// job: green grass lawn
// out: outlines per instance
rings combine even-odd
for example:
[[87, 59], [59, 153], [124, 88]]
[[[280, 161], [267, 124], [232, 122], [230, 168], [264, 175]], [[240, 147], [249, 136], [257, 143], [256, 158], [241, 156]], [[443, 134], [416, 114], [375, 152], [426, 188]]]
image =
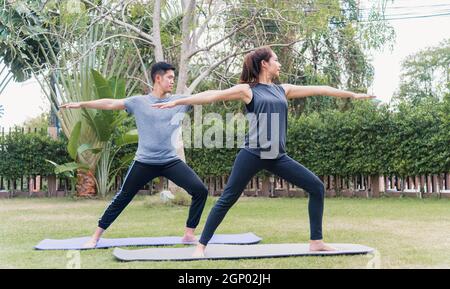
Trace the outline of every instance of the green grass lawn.
[[[408, 198], [397, 199], [391, 198], [381, 199], [326, 199], [324, 218], [324, 236], [326, 242], [363, 244], [377, 249], [377, 255], [326, 257], [299, 257], [235, 260], [176, 262], [135, 262], [125, 263], [116, 261], [112, 254], [113, 249], [80, 251], [81, 268], [227, 268], [231, 269], [262, 268], [366, 268], [369, 262], [383, 268], [450, 268], [450, 199], [427, 199], [423, 200]], [[45, 238], [70, 238], [91, 235], [99, 218], [109, 201], [104, 200], [40, 199], [9, 199], [0, 201], [0, 268], [65, 268], [72, 257], [68, 251], [35, 251], [32, 247]], [[309, 227], [307, 212], [307, 198], [241, 198], [231, 210], [216, 233], [236, 233], [253, 232], [263, 238], [262, 244], [275, 243], [308, 243]], [[105, 234], [105, 238], [126, 237], [146, 237], [182, 234], [187, 214], [187, 207], [175, 206], [166, 206], [158, 203], [158, 196], [144, 197], [138, 196], [130, 205]], [[209, 198], [199, 229], [202, 229], [208, 214], [216, 198]]]

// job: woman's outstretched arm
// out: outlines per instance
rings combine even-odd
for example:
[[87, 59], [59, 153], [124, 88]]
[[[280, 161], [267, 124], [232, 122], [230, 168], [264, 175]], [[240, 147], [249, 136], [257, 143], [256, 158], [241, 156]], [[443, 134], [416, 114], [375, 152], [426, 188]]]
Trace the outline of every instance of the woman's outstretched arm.
[[250, 103], [252, 95], [251, 90], [248, 84], [238, 84], [228, 89], [222, 90], [210, 90], [195, 94], [191, 96], [164, 103], [153, 104], [152, 107], [163, 108], [170, 108], [179, 105], [191, 105], [206, 104], [215, 102], [220, 101], [241, 100], [246, 103]]
[[319, 95], [336, 97], [341, 98], [364, 99], [371, 99], [376, 97], [374, 96], [360, 93], [356, 93], [349, 91], [340, 90], [329, 86], [302, 86], [287, 84], [282, 84], [283, 89], [285, 90], [286, 96], [288, 99], [297, 98], [301, 98], [311, 96], [317, 96]]

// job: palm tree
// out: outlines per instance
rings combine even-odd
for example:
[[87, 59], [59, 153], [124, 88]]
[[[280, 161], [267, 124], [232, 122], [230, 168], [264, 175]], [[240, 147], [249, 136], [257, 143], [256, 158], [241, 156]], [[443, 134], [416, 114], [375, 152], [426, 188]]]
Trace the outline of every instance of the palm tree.
[[[49, 96], [53, 103], [75, 102], [92, 100], [102, 98], [122, 98], [127, 97], [126, 90], [130, 95], [139, 83], [143, 68], [137, 56], [124, 41], [119, 40], [99, 45], [98, 40], [108, 38], [101, 33], [108, 33], [104, 27], [94, 26], [79, 43], [77, 47], [81, 57], [68, 60], [64, 54], [52, 55], [59, 69], [52, 72], [56, 89]], [[80, 165], [88, 166], [88, 171], [78, 167], [77, 176], [77, 191], [79, 196], [89, 196], [95, 194], [97, 190], [103, 197], [108, 191], [112, 184], [109, 180], [112, 161], [118, 150], [123, 145], [137, 141], [137, 132], [130, 132], [113, 140], [114, 129], [127, 117], [126, 112], [108, 111], [100, 111], [88, 109], [81, 110], [66, 110], [58, 112], [58, 116], [61, 121], [61, 125], [65, 134], [74, 140], [69, 150]], [[78, 131], [76, 137], [72, 137], [73, 130]], [[97, 70], [110, 78], [104, 78]], [[115, 143], [119, 148], [112, 149]], [[60, 69], [67, 66], [69, 69]]]
[[[2, 23], [9, 34], [12, 43], [6, 43], [4, 48], [11, 71], [19, 71], [12, 68], [21, 67], [19, 76], [31, 75], [35, 77], [51, 104], [52, 110], [56, 111], [64, 134], [72, 140], [68, 149], [75, 162], [68, 168], [77, 169], [77, 193], [81, 196], [94, 194], [98, 191], [104, 196], [112, 183], [107, 181], [111, 174], [110, 170], [112, 160], [118, 148], [113, 149], [115, 143], [133, 142], [138, 139], [134, 131], [113, 140], [113, 131], [127, 117], [125, 112], [99, 111], [87, 109], [58, 111], [58, 107], [61, 103], [87, 101], [105, 97], [120, 98], [136, 93], [139, 84], [149, 85], [145, 65], [134, 42], [137, 38], [124, 33], [120, 30], [101, 21], [101, 16], [91, 11], [89, 15], [82, 10], [63, 15], [64, 9], [52, 11], [58, 15], [54, 17], [47, 15], [45, 24], [40, 20], [46, 17], [36, 17], [42, 12], [34, 9], [34, 4], [18, 6], [11, 4], [5, 4], [11, 13], [7, 15], [1, 15]], [[7, 75], [2, 83], [9, 81], [11, 76]]]

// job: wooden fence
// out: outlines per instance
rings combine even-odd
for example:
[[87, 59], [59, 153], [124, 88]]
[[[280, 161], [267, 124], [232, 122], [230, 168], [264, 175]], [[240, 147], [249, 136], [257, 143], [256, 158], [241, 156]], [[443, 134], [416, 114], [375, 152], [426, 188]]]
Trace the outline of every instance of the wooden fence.
[[[336, 176], [319, 176], [324, 184], [327, 197], [356, 197], [375, 198], [383, 196], [391, 196], [395, 197], [408, 196], [416, 196], [420, 198], [427, 197], [433, 195], [445, 197], [450, 197], [450, 173], [442, 173], [444, 174], [417, 176], [403, 178], [396, 176], [359, 176], [344, 178]], [[274, 176], [267, 178], [254, 177], [247, 186], [243, 194], [247, 196], [282, 197], [302, 197], [307, 196], [307, 192], [278, 177]], [[211, 195], [220, 195], [226, 186], [227, 176], [221, 177], [213, 177], [203, 179]]]
[[[440, 197], [450, 197], [450, 172], [440, 174], [402, 177], [396, 176], [356, 176], [343, 178], [338, 176], [320, 176], [324, 183], [327, 197], [363, 197], [367, 198], [380, 197], [384, 195], [397, 197], [411, 195], [421, 198], [433, 195]], [[73, 189], [68, 179], [51, 176], [27, 176], [14, 180], [6, 180], [0, 174], [0, 198], [5, 198], [21, 196], [30, 197], [58, 197], [67, 196]], [[306, 197], [308, 193], [276, 176], [265, 178], [255, 177], [250, 181], [243, 193], [247, 196], [280, 197]], [[221, 195], [227, 182], [228, 176], [208, 177], [202, 180], [208, 188], [210, 195], [216, 196]], [[147, 184], [141, 189], [140, 194], [152, 194], [168, 188], [168, 179], [160, 178]], [[110, 193], [117, 192], [122, 186], [125, 170], [117, 176]], [[50, 128], [46, 131], [41, 129], [39, 133], [45, 133], [56, 138], [56, 128]], [[38, 130], [27, 129], [21, 128], [22, 133], [38, 132]], [[1, 132], [2, 137], [7, 133], [11, 133], [11, 129], [6, 132], [2, 127]]]
[[[445, 197], [450, 197], [450, 173], [407, 177], [403, 179], [397, 176], [359, 176], [348, 178], [342, 178], [334, 176], [328, 176], [320, 177], [324, 184], [327, 197], [352, 197], [375, 198], [386, 196], [398, 197], [405, 196], [414, 196], [421, 198], [432, 196]], [[0, 198], [21, 197], [58, 197], [67, 196], [73, 190], [68, 179], [51, 176], [36, 176], [26, 177], [13, 181], [5, 180], [0, 175]], [[242, 195], [256, 197], [305, 197], [309, 194], [303, 190], [279, 178], [274, 176], [269, 178], [254, 177], [244, 191]], [[210, 195], [217, 196], [222, 195], [228, 176], [203, 178], [203, 181], [208, 188]], [[139, 194], [147, 195], [156, 193], [168, 188], [168, 179], [160, 178], [148, 183], [140, 190]], [[124, 176], [117, 176], [110, 193], [112, 194], [118, 191], [122, 185]]]

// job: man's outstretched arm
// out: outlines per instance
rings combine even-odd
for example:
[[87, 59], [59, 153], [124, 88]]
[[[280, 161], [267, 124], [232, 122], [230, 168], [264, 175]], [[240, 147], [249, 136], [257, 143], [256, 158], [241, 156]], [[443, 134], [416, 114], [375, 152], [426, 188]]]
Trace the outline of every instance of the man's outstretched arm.
[[105, 99], [101, 99], [90, 101], [80, 102], [66, 103], [59, 106], [59, 108], [64, 109], [69, 108], [67, 109], [89, 108], [103, 110], [121, 110], [125, 109], [125, 99], [111, 99], [103, 98]]

